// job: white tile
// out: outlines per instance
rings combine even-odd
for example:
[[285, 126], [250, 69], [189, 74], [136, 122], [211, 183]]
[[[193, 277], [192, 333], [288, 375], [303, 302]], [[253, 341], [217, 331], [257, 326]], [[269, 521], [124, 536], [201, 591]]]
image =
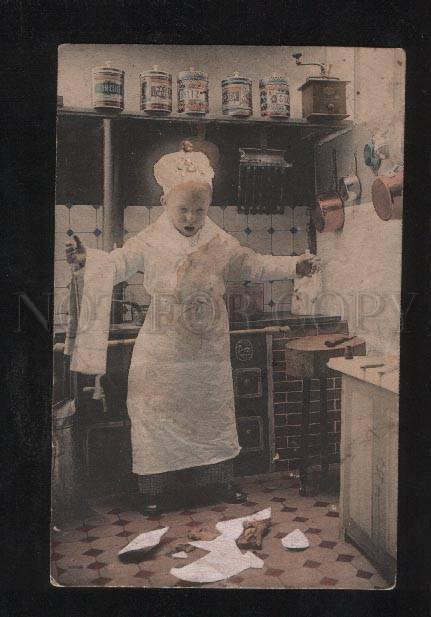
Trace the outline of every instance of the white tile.
[[248, 224], [249, 228], [253, 231], [261, 231], [266, 230], [270, 228], [272, 224], [272, 219], [271, 215], [263, 214], [249, 214], [248, 220]]
[[[89, 248], [98, 248], [97, 245], [97, 238], [95, 234], [94, 236], [94, 233], [81, 232], [77, 234], [83, 245]], [[73, 242], [73, 237], [72, 240]]]
[[272, 298], [272, 283], [267, 281], [265, 282], [264, 283], [264, 303], [265, 305], [269, 303], [269, 302]]
[[246, 246], [248, 246], [248, 240], [249, 236], [242, 231], [232, 231], [234, 232], [229, 232], [233, 237], [237, 238], [241, 245]]
[[273, 308], [273, 313], [277, 314], [278, 312], [282, 313], [283, 312], [290, 312], [291, 310], [291, 303], [277, 303]]
[[282, 281], [274, 281], [272, 289], [272, 298], [275, 303], [280, 304], [290, 304], [293, 287], [293, 282], [290, 280], [286, 280]]
[[71, 241], [71, 238], [65, 233], [55, 233], [54, 258], [56, 260], [65, 260], [65, 246], [67, 242]]
[[96, 210], [93, 206], [87, 205], [73, 205], [70, 209], [70, 226], [73, 231], [83, 231], [92, 232], [96, 227], [96, 223], [97, 219]]
[[291, 229], [293, 220], [292, 212], [291, 208], [286, 207], [284, 213], [275, 215], [272, 216], [272, 227], [278, 231]]
[[305, 251], [308, 247], [308, 243], [307, 234], [302, 231], [292, 235], [293, 241], [293, 250], [299, 255], [305, 252]]
[[289, 255], [293, 250], [293, 246], [292, 235], [290, 231], [275, 231], [272, 236], [272, 253], [275, 255]]
[[69, 209], [64, 205], [55, 205], [55, 232], [61, 232], [66, 231], [70, 228], [69, 217]]
[[150, 209], [150, 211], [149, 220], [151, 224], [155, 222], [163, 212], [164, 210], [163, 206], [155, 206]]
[[309, 209], [306, 207], [298, 207], [293, 210], [293, 225], [296, 227], [305, 231], [307, 230], [307, 226], [310, 218]]
[[95, 208], [96, 214], [96, 224], [99, 229], [103, 231], [104, 221], [104, 207], [102, 206], [98, 206], [100, 207]]
[[61, 313], [55, 314], [57, 313], [54, 313], [53, 318], [53, 325], [58, 328], [65, 329], [67, 328], [68, 322], [68, 314]]
[[247, 217], [244, 213], [239, 213], [236, 206], [227, 206], [224, 211], [224, 227], [228, 232], [235, 231], [240, 231], [244, 230], [247, 226]]
[[56, 315], [63, 314], [67, 314], [69, 310], [69, 288], [58, 288], [54, 290], [54, 314]]
[[208, 210], [208, 217], [214, 222], [221, 227], [223, 227], [223, 209], [218, 206], [210, 206]]
[[144, 206], [127, 206], [124, 211], [124, 228], [128, 231], [139, 231], [145, 228], [149, 223], [150, 216], [149, 215], [149, 210]]
[[71, 277], [71, 267], [66, 260], [62, 261], [59, 260], [54, 262], [54, 287], [66, 287], [70, 283]]
[[270, 254], [271, 250], [271, 235], [266, 231], [259, 231], [251, 233], [248, 237], [248, 246], [254, 250], [259, 253], [266, 254]]

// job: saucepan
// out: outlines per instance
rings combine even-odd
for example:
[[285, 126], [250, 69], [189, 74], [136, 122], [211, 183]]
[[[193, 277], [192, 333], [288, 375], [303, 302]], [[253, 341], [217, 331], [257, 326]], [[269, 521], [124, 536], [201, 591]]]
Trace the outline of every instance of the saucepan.
[[337, 188], [337, 179], [336, 152], [334, 148], [333, 153], [333, 182], [332, 189], [325, 193], [321, 193], [316, 196], [314, 207], [311, 211], [311, 216], [315, 227], [320, 233], [324, 233], [339, 230], [344, 226], [345, 217], [343, 200]]
[[391, 171], [384, 175], [378, 176], [374, 181], [372, 187], [372, 201], [377, 214], [383, 221], [394, 220], [400, 220], [402, 217], [403, 191], [403, 168], [399, 166], [395, 166]]
[[359, 179], [357, 175], [349, 175], [340, 179], [338, 188], [340, 196], [345, 204], [349, 204], [355, 202], [360, 198], [361, 192], [361, 184]]

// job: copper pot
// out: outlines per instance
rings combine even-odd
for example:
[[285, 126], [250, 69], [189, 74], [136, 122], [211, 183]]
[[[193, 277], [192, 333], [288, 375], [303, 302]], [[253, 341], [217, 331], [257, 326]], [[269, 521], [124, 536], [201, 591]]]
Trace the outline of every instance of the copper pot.
[[377, 215], [383, 220], [400, 220], [402, 216], [403, 190], [403, 169], [396, 169], [386, 175], [382, 175], [376, 178], [372, 186], [372, 201]]
[[323, 193], [316, 196], [316, 201], [311, 213], [312, 219], [315, 226], [319, 232], [324, 233], [338, 230], [343, 227], [345, 218], [343, 201], [340, 195], [335, 191], [333, 192]]
[[341, 196], [337, 189], [338, 180], [336, 154], [336, 149], [332, 150], [332, 169], [333, 177], [331, 190], [325, 193], [321, 193], [316, 196], [314, 207], [311, 212], [311, 216], [315, 227], [319, 232], [324, 233], [338, 230], [343, 227], [345, 218], [344, 211], [344, 204]]

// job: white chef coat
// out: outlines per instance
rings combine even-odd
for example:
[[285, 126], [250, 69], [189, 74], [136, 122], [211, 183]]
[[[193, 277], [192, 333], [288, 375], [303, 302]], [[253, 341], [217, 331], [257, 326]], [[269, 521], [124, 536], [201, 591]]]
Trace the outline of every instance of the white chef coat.
[[[242, 246], [239, 242], [207, 217], [203, 228], [195, 236], [185, 237], [174, 228], [164, 212], [156, 222], [126, 242], [123, 247], [102, 255], [107, 267], [114, 272], [114, 283], [125, 281], [138, 271], [144, 271], [144, 287], [153, 299], [135, 343], [129, 371], [127, 405], [130, 421], [134, 472], [141, 475], [158, 473], [220, 462], [235, 457], [240, 451], [236, 427], [231, 365], [228, 315], [223, 297], [227, 280], [259, 282], [295, 277], [297, 257], [262, 255]], [[87, 266], [91, 265], [93, 251], [88, 251]], [[217, 245], [212, 253], [211, 247], [215, 241]]]

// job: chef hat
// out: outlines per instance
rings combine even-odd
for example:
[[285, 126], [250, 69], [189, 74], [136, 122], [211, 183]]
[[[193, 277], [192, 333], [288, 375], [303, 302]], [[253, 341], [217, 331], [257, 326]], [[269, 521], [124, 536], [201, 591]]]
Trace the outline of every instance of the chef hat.
[[164, 155], [159, 160], [154, 166], [154, 175], [157, 182], [162, 188], [165, 196], [169, 193], [171, 189], [180, 184], [192, 180], [198, 180], [206, 182], [212, 187], [212, 180], [214, 176], [214, 171], [206, 155], [201, 152], [197, 152], [180, 150], [180, 151]]

